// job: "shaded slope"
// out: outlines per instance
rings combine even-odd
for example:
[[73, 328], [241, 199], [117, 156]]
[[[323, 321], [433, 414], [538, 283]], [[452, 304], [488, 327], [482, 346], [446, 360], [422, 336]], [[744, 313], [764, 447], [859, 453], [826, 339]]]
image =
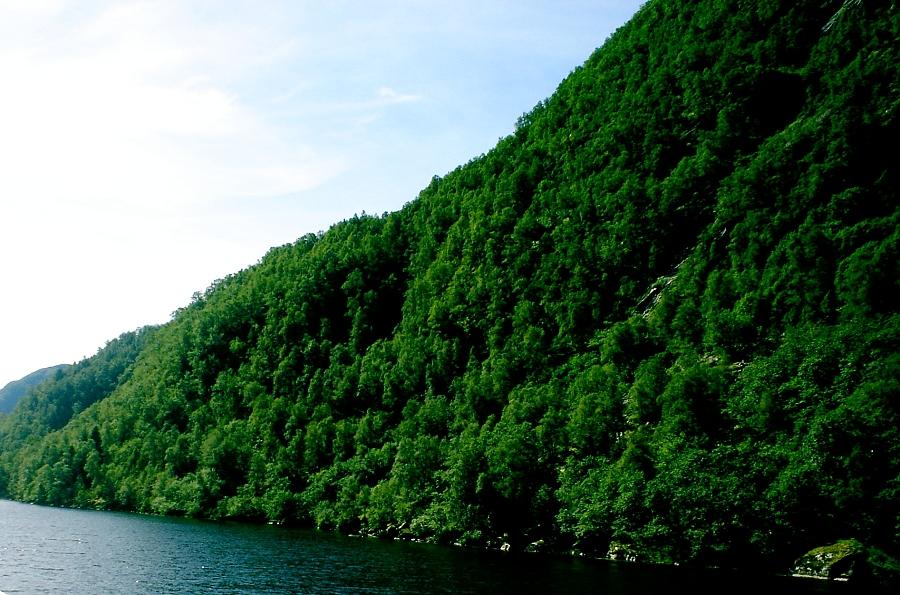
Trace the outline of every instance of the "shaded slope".
[[59, 370], [64, 370], [68, 364], [63, 364], [40, 369], [31, 373], [18, 380], [7, 383], [0, 391], [0, 413], [10, 413], [21, 398], [36, 386], [45, 380], [51, 377]]

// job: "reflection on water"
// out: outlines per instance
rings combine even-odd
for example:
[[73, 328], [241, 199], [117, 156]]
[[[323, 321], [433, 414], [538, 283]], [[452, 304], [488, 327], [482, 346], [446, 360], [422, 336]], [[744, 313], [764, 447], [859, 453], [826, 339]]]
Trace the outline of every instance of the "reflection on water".
[[313, 531], [232, 523], [216, 523], [115, 513], [48, 508], [0, 500], [0, 591], [8, 593], [354, 593], [594, 593], [615, 595], [665, 592], [784, 593], [848, 592], [848, 586], [780, 578], [741, 577], [728, 572], [692, 571], [683, 568], [651, 567], [590, 560], [471, 551], [421, 544], [352, 538]]

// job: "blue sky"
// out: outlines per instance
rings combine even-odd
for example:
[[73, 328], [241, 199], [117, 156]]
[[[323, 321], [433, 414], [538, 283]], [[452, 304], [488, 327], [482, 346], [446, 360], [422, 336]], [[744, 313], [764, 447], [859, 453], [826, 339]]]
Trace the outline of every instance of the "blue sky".
[[0, 0], [0, 271], [4, 285], [0, 297], [0, 386], [43, 366], [78, 361], [124, 331], [162, 322], [214, 280], [256, 263], [267, 250], [356, 214], [395, 211], [414, 198], [434, 174], [441, 175], [493, 147], [499, 138], [512, 132], [516, 119], [554, 91], [559, 82], [635, 12], [641, 3], [633, 0], [477, 1], [174, 1]]

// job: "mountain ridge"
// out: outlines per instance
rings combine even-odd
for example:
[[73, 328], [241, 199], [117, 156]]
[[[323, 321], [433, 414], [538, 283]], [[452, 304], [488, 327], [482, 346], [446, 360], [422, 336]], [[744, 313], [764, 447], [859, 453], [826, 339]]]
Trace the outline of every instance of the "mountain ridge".
[[8, 382], [4, 387], [0, 388], [0, 413], [10, 413], [21, 398], [25, 396], [32, 388], [52, 375], [58, 370], [63, 370], [68, 367], [68, 364], [60, 364], [58, 365], [45, 367], [30, 373], [19, 379]]

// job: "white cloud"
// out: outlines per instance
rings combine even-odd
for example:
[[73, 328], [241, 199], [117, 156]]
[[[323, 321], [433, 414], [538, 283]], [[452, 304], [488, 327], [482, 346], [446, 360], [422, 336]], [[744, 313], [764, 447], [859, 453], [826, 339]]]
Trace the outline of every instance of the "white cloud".
[[0, 0], [0, 12], [6, 19], [15, 18], [20, 23], [23, 19], [27, 22], [33, 22], [36, 20], [58, 15], [69, 2], [65, 0]]
[[[125, 201], [136, 204], [179, 205], [233, 195], [298, 192], [316, 186], [341, 170], [340, 156], [320, 156], [311, 147], [282, 141], [273, 125], [207, 71], [221, 67], [208, 57], [244, 51], [252, 63], [253, 47], [240, 47], [245, 38], [231, 37], [227, 45], [214, 28], [198, 35], [208, 45], [200, 46], [187, 43], [183, 15], [176, 13], [176, 4], [139, 2], [115, 5], [71, 29], [49, 49], [0, 48], [0, 79], [6, 92], [0, 95], [0, 164], [10, 173], [0, 183], [4, 195], [35, 201], [77, 200], [100, 204]], [[219, 52], [216, 46], [230, 46], [229, 52]]]

